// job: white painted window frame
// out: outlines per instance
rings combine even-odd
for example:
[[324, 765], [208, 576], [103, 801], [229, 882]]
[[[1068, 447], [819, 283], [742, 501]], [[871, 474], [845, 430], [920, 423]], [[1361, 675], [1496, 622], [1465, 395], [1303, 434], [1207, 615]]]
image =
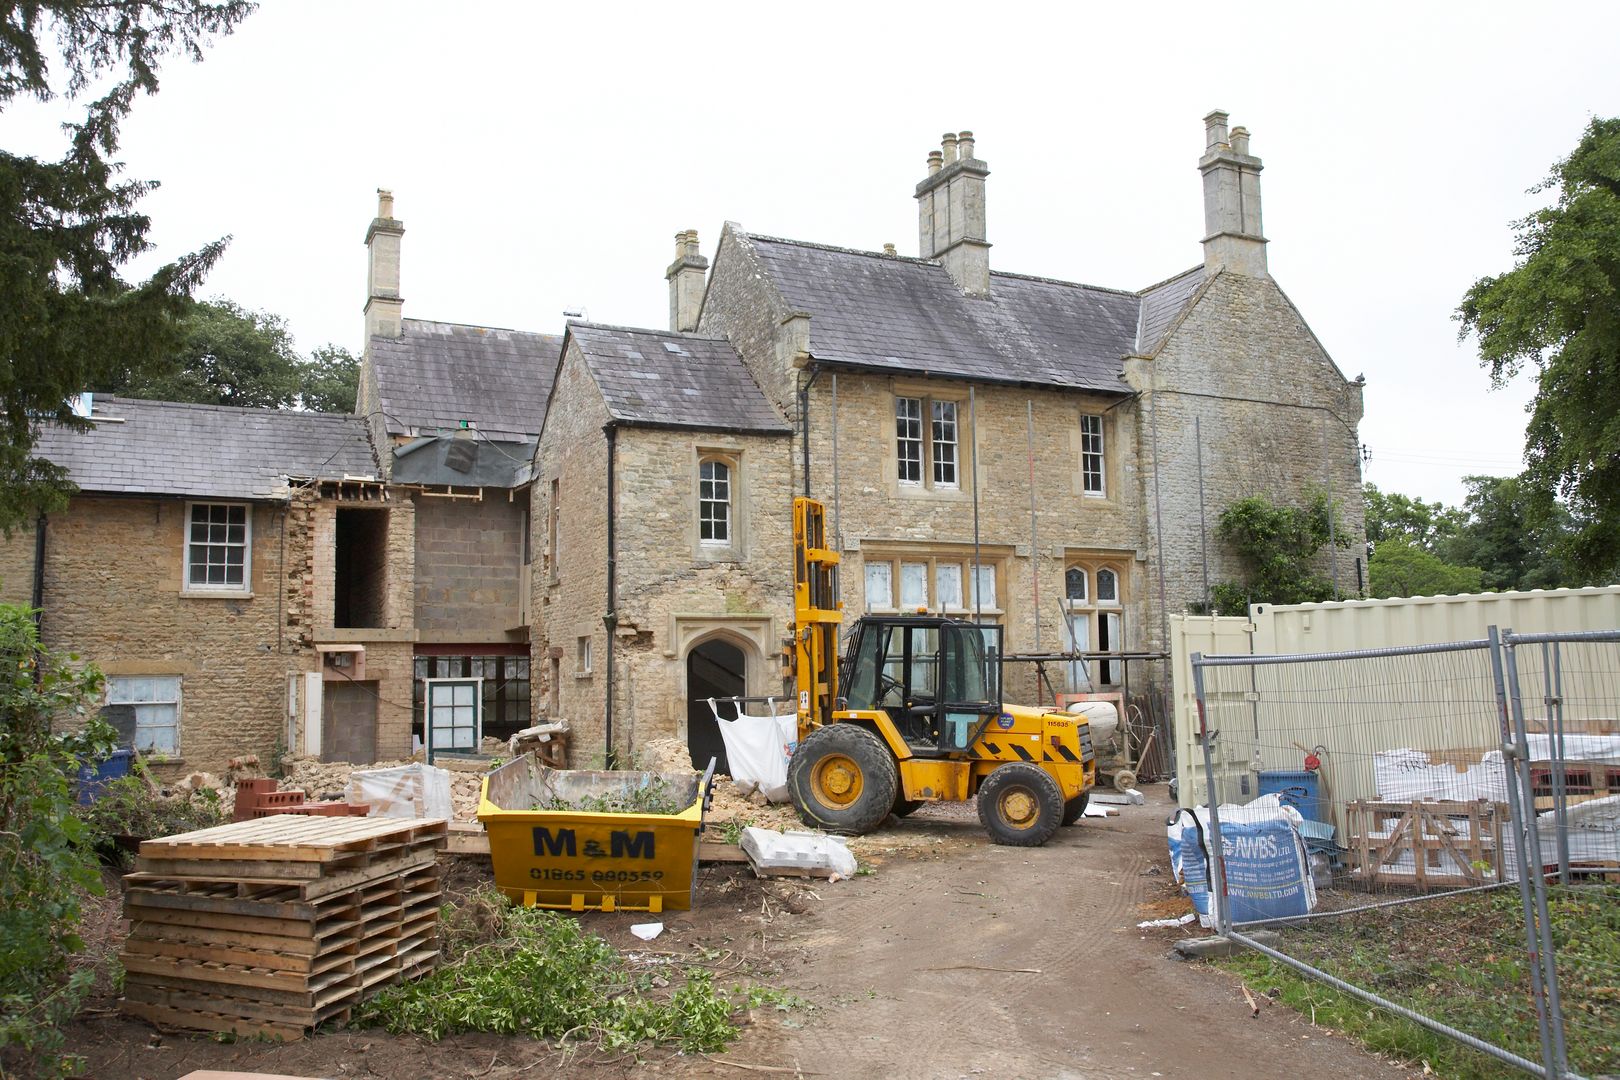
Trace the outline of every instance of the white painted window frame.
[[[192, 500], [185, 503], [183, 529], [181, 581], [183, 596], [218, 596], [239, 598], [252, 595], [253, 504], [245, 502], [222, 500]], [[243, 509], [244, 529], [242, 573], [242, 582], [238, 585], [193, 584], [191, 579], [193, 545], [205, 548], [219, 545], [206, 541], [199, 544], [192, 539], [194, 508], [215, 506]], [[227, 548], [236, 546], [228, 541], [224, 544]]]

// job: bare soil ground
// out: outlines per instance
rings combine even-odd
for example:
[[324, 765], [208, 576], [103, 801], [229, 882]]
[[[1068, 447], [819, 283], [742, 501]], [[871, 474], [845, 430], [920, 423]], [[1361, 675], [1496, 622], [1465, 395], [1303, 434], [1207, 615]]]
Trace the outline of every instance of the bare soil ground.
[[[1204, 1080], [1348, 1080], [1415, 1075], [1364, 1052], [1262, 997], [1254, 1018], [1236, 982], [1222, 972], [1172, 959], [1170, 946], [1180, 931], [1138, 931], [1136, 922], [1190, 910], [1168, 884], [1163, 826], [1168, 804], [1161, 789], [1149, 789], [1149, 803], [1106, 820], [1087, 819], [1039, 850], [991, 846], [969, 807], [929, 807], [854, 846], [869, 874], [841, 882], [756, 881], [744, 866], [707, 866], [700, 875], [697, 911], [665, 914], [666, 933], [647, 945], [630, 936], [628, 926], [649, 916], [627, 913], [586, 916], [589, 927], [645, 963], [700, 964], [717, 972], [720, 985], [771, 985], [805, 998], [807, 1007], [755, 1009], [729, 1052], [690, 1058], [662, 1048], [612, 1059], [586, 1050], [567, 1053], [528, 1040], [466, 1035], [437, 1043], [363, 1030], [320, 1034], [295, 1043], [224, 1042], [151, 1028], [119, 1017], [110, 998], [100, 1000], [68, 1030], [71, 1047], [88, 1058], [87, 1077], [171, 1079], [195, 1068], [234, 1069], [319, 1077], [487, 1077], [498, 1080], [541, 1075], [802, 1076], [1061, 1078], [1183, 1077]], [[451, 885], [465, 887], [484, 876], [478, 865], [462, 859]]]

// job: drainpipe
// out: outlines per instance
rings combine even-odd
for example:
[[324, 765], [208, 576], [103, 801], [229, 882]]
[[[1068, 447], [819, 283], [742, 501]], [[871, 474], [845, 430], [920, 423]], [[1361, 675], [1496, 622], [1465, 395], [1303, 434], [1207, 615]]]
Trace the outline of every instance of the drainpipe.
[[46, 513], [41, 509], [36, 521], [36, 535], [33, 574], [32, 606], [34, 610], [34, 618], [37, 628], [41, 622], [43, 602], [47, 517]]
[[606, 631], [605, 677], [606, 681], [604, 738], [605, 742], [604, 766], [608, 769], [614, 769], [617, 763], [614, 749], [613, 729], [615, 676], [615, 641], [617, 620], [616, 599], [616, 495], [615, 487], [616, 461], [616, 426], [611, 422], [603, 427], [607, 443], [606, 509], [607, 513], [607, 562], [606, 613], [603, 620]]
[[804, 483], [804, 497], [811, 497], [810, 468], [811, 453], [810, 447], [809, 392], [820, 372], [819, 366], [811, 365], [809, 379], [801, 384], [799, 390], [799, 401], [802, 441], [802, 460]]

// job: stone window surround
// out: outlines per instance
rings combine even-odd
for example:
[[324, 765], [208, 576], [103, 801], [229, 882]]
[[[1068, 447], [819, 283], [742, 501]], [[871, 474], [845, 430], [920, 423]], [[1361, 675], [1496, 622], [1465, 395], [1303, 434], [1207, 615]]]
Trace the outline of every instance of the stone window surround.
[[[739, 562], [746, 558], [748, 530], [747, 499], [747, 479], [744, 469], [744, 451], [736, 445], [696, 445], [692, 461], [689, 494], [691, 544], [694, 560], [705, 563]], [[701, 538], [700, 521], [701, 468], [705, 462], [719, 462], [729, 468], [730, 523], [728, 540], [724, 542], [705, 541]]]
[[594, 636], [591, 632], [576, 636], [575, 663], [574, 677], [580, 679], [593, 677], [594, 672]]
[[[1100, 413], [1081, 413], [1081, 451], [1080, 455], [1081, 483], [1083, 494], [1089, 498], [1106, 498], [1108, 492], [1107, 473], [1107, 452], [1108, 440], [1103, 417]], [[1087, 458], [1096, 457], [1096, 470], [1088, 469]], [[1096, 445], [1094, 451], [1088, 447], [1088, 439], [1094, 436]], [[1096, 475], [1096, 486], [1093, 490], [1089, 474], [1094, 471]], [[1095, 431], [1087, 431], [1088, 426], [1093, 427]]]
[[[1088, 629], [1085, 651], [1096, 648], [1101, 638], [1102, 619], [1110, 615], [1117, 616], [1121, 640], [1109, 642], [1110, 652], [1124, 649], [1127, 632], [1125, 626], [1125, 609], [1129, 577], [1127, 568], [1133, 556], [1124, 552], [1067, 550], [1064, 555], [1062, 589], [1064, 613], [1085, 617]], [[1117, 685], [1120, 679], [1120, 661], [1093, 661], [1096, 666], [1092, 684], [1098, 688]], [[1067, 576], [1070, 569], [1080, 569], [1086, 576], [1086, 595], [1084, 599], [1072, 601], [1068, 597]], [[1115, 574], [1115, 597], [1111, 600], [1098, 600], [1098, 573], [1105, 570]], [[1112, 668], [1112, 680], [1104, 678], [1104, 666]], [[1067, 648], [1067, 629], [1063, 637]]]
[[[904, 609], [899, 608], [901, 563], [925, 563], [928, 567], [928, 611], [938, 614], [973, 617], [974, 613], [970, 568], [974, 560], [973, 545], [892, 543], [863, 541], [861, 545], [862, 563], [861, 586], [862, 610], [871, 613], [893, 613]], [[979, 610], [986, 620], [999, 621], [1006, 613], [1005, 604], [1009, 553], [1001, 548], [980, 546], [980, 565], [992, 571], [994, 583], [994, 603]], [[889, 606], [869, 606], [865, 597], [866, 565], [882, 561], [891, 565], [891, 597]], [[940, 609], [938, 593], [938, 566], [942, 563], [961, 565], [963, 606]]]
[[[1073, 421], [1069, 436], [1073, 466], [1072, 481], [1073, 494], [1084, 498], [1094, 504], [1117, 505], [1119, 453], [1111, 449], [1119, 444], [1113, 406], [1092, 401], [1080, 403], [1075, 409]], [[1103, 451], [1101, 492], [1087, 491], [1084, 472], [1085, 443], [1082, 425], [1085, 417], [1096, 417], [1100, 420]]]
[[[238, 599], [252, 598], [253, 527], [254, 507], [252, 503], [228, 500], [204, 500], [186, 500], [182, 519], [181, 570], [181, 594], [188, 597]], [[192, 541], [191, 536], [193, 508], [209, 506], [242, 507], [245, 525], [243, 551], [242, 584], [238, 586], [226, 585], [191, 585], [190, 578]]]
[[[896, 378], [889, 381], [890, 402], [884, 427], [884, 463], [886, 483], [890, 495], [937, 498], [971, 498], [975, 441], [969, 406], [970, 390], [966, 385], [925, 380]], [[923, 445], [920, 482], [900, 482], [899, 477], [899, 441], [896, 426], [896, 403], [899, 398], [921, 399], [921, 430]], [[940, 485], [933, 481], [934, 467], [932, 445], [932, 406], [935, 401], [948, 401], [956, 404], [956, 483]]]
[[560, 582], [558, 551], [560, 544], [561, 490], [559, 477], [554, 477], [549, 480], [546, 516], [547, 537], [544, 551], [546, 562], [546, 579], [551, 585]]

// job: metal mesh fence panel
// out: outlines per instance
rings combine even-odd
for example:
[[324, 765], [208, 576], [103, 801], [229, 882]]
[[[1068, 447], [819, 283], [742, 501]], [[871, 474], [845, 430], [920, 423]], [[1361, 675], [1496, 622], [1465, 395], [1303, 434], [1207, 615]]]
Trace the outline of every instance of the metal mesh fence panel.
[[[1517, 761], [1503, 750], [1506, 727], [1490, 642], [1486, 639], [1442, 645], [1301, 656], [1194, 658], [1208, 765], [1195, 801], [1218, 804], [1203, 828], [1220, 833], [1208, 875], [1218, 925], [1249, 945], [1261, 929], [1277, 934], [1262, 951], [1309, 975], [1528, 1072], [1554, 1073], [1546, 998], [1528, 884], [1522, 889], [1515, 862], [1519, 797]], [[1281, 803], [1300, 814], [1298, 864], [1275, 854], [1290, 834], [1263, 825]]]
[[1620, 634], [1512, 635], [1504, 635], [1505, 666], [1516, 743], [1522, 747], [1525, 816], [1534, 815], [1535, 837], [1524, 836], [1529, 870], [1542, 886], [1536, 917], [1545, 921], [1545, 943], [1561, 1022], [1562, 1050], [1573, 1070], [1593, 1075], [1620, 1072]]

